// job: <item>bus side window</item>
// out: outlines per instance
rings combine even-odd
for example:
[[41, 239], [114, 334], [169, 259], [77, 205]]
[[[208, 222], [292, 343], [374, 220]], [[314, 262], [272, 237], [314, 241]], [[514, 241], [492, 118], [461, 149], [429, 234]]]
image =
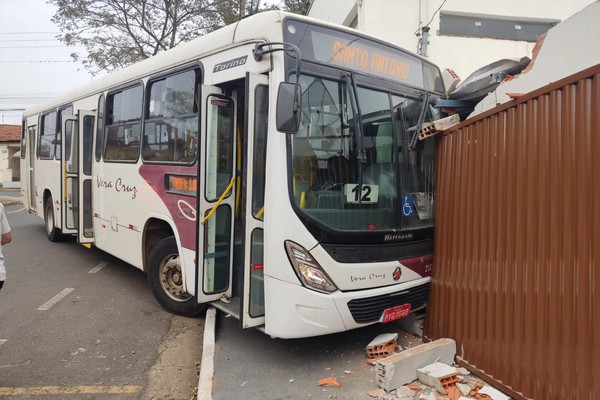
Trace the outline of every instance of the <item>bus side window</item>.
[[[64, 108], [59, 109], [57, 116], [57, 122], [56, 120], [57, 126], [55, 136], [55, 153], [54, 158], [58, 160], [62, 159], [61, 158], [62, 142], [62, 118], [65, 116], [70, 116], [73, 114], [73, 110], [72, 105]], [[70, 144], [70, 142], [64, 144], [69, 152], [68, 147]], [[70, 140], [70, 135], [66, 135], [66, 140]]]
[[252, 212], [254, 217], [263, 220], [263, 214], [260, 210], [264, 210], [265, 186], [266, 162], [268, 123], [268, 86], [264, 85], [257, 85], [255, 92], [255, 106], [254, 141], [254, 148], [252, 200]]
[[174, 162], [190, 164], [194, 162], [196, 157], [196, 146], [198, 138], [198, 109], [195, 103], [198, 93], [200, 74], [198, 70], [189, 70], [171, 75], [149, 83], [144, 111], [145, 115], [145, 120], [143, 136], [142, 157], [144, 161], [157, 162]]
[[107, 123], [105, 131], [105, 144], [104, 159], [108, 161], [137, 161], [140, 150], [142, 102], [142, 85], [138, 85], [107, 95]]
[[97, 128], [96, 131], [95, 157], [96, 161], [100, 161], [104, 146], [104, 108], [105, 106], [104, 95], [101, 95], [99, 99], [98, 106]]
[[57, 112], [50, 112], [52, 113], [43, 114], [41, 118], [41, 126], [38, 132], [39, 136], [38, 138], [37, 157], [41, 159], [52, 159], [54, 155], [55, 143]]

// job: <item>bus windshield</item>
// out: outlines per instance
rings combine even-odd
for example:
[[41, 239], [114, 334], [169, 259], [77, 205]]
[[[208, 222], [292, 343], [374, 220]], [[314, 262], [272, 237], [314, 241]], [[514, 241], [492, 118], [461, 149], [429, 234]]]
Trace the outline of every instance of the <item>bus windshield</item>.
[[[291, 173], [293, 198], [298, 211], [333, 229], [351, 231], [402, 230], [433, 226], [434, 164], [434, 140], [413, 141], [422, 113], [426, 122], [438, 118], [438, 111], [426, 103], [426, 97], [412, 98], [357, 86], [354, 98], [356, 105], [352, 105], [353, 89], [344, 82], [303, 75], [299, 79], [302, 86], [302, 117], [300, 131], [291, 137]], [[354, 109], [360, 110], [360, 118], [356, 118]]]

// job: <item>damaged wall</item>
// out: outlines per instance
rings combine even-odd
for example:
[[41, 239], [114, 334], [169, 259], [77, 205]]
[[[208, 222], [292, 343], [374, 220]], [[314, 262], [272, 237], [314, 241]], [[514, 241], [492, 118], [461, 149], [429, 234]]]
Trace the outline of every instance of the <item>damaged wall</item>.
[[425, 332], [432, 339], [447, 337], [456, 339], [457, 357], [515, 397], [537, 399], [600, 398], [600, 298], [600, 186], [600, 64], [469, 119], [446, 133], [437, 142], [436, 222], [433, 281], [431, 285]]

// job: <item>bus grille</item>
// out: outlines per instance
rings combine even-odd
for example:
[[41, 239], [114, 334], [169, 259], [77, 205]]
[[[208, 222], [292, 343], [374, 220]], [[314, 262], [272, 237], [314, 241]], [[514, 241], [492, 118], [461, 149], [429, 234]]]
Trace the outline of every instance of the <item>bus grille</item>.
[[349, 309], [356, 323], [371, 323], [379, 320], [384, 310], [409, 303], [411, 304], [411, 311], [417, 310], [426, 305], [429, 283], [402, 291], [398, 295], [390, 294], [366, 298], [355, 299], [348, 302]]
[[433, 254], [433, 238], [420, 241], [399, 244], [383, 245], [347, 246], [341, 245], [320, 243], [324, 250], [336, 261], [342, 263], [361, 263], [384, 262], [393, 261], [425, 255], [429, 254]]

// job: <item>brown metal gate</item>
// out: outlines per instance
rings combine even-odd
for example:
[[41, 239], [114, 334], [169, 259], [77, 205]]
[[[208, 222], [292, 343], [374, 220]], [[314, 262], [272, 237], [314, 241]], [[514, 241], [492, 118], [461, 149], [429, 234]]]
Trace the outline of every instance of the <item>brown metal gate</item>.
[[432, 339], [447, 337], [457, 340], [457, 357], [469, 367], [515, 397], [537, 399], [592, 399], [600, 397], [600, 64], [512, 101], [466, 121], [447, 132], [438, 140], [434, 269], [425, 328], [426, 336]]

